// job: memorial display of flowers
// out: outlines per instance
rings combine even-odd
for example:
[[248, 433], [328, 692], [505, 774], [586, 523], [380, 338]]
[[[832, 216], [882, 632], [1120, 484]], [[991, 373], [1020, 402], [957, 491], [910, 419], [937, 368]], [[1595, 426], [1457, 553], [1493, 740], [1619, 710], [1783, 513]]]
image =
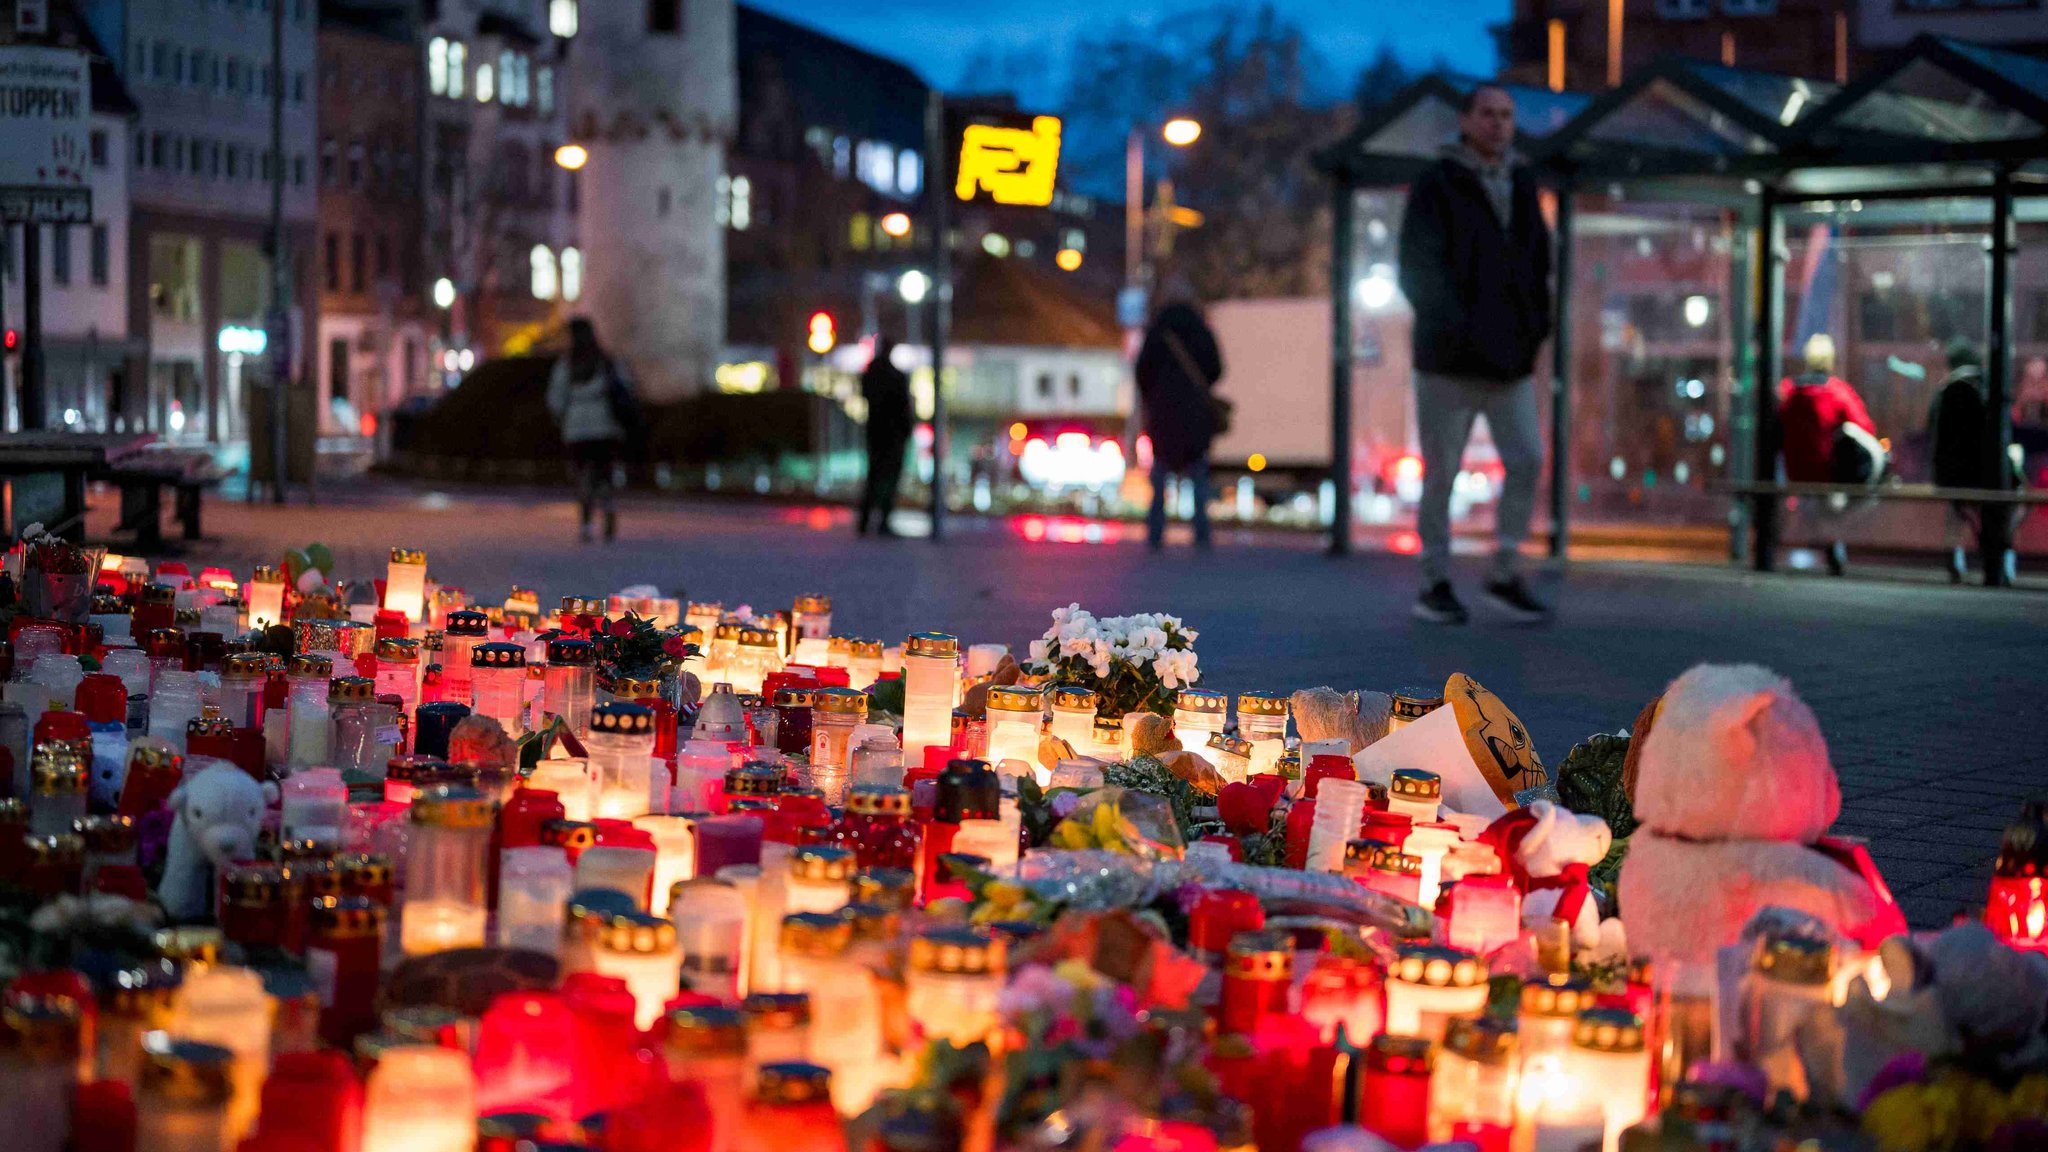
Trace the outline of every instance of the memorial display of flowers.
[[[1180, 749], [1167, 719], [1198, 670], [1193, 627], [1163, 613], [1098, 618], [1074, 604], [976, 690], [958, 636], [933, 631], [862, 666], [819, 595], [787, 614], [657, 605], [649, 589], [544, 608], [530, 592], [495, 603], [433, 584], [423, 553], [398, 548], [381, 582], [304, 551], [252, 576], [115, 559], [77, 619], [31, 611], [18, 581], [68, 565], [37, 540], [8, 557], [10, 629], [0, 715], [0, 1099], [45, 1102], [21, 1137], [33, 1148], [377, 1152], [541, 1145], [603, 1149], [1406, 1149], [1461, 1140], [1482, 1152], [1726, 1149], [1733, 1138], [1879, 1152], [2016, 1152], [2048, 1142], [2048, 811], [2031, 806], [2006, 837], [1982, 922], [1913, 934], [1861, 844], [1828, 836], [1841, 800], [1818, 723], [1788, 682], [1750, 665], [1693, 668], [1621, 731], [1590, 736], [1548, 772], [1506, 702], [1460, 675], [1439, 696], [1305, 689], [1255, 762], [1249, 738]], [[1041, 739], [1038, 762], [988, 763], [987, 683], [1028, 718], [1033, 683], [1088, 688], [1126, 735], [1121, 747]], [[244, 596], [260, 578], [279, 585], [284, 624], [254, 628]]]

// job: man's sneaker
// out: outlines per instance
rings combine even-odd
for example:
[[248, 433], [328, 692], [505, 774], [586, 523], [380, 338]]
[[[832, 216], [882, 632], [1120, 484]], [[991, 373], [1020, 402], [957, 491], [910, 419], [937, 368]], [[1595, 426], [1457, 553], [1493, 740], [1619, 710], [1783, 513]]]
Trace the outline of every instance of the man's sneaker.
[[1496, 608], [1520, 621], [1531, 622], [1546, 620], [1550, 615], [1550, 609], [1532, 595], [1518, 575], [1491, 581], [1485, 585], [1484, 594], [1489, 603]]
[[1469, 618], [1467, 610], [1457, 597], [1449, 581], [1437, 581], [1424, 589], [1412, 606], [1411, 613], [1416, 619], [1439, 624], [1465, 624]]

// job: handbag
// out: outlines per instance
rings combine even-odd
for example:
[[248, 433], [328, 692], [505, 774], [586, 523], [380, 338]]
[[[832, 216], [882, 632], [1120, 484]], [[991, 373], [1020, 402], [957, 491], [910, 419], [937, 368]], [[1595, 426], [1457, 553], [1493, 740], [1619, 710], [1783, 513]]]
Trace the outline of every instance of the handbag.
[[1208, 405], [1212, 438], [1219, 437], [1229, 432], [1235, 405], [1227, 398], [1217, 395], [1213, 390], [1214, 381], [1208, 379], [1178, 336], [1169, 331], [1162, 331], [1161, 335], [1166, 345], [1182, 369], [1190, 379], [1199, 382]]

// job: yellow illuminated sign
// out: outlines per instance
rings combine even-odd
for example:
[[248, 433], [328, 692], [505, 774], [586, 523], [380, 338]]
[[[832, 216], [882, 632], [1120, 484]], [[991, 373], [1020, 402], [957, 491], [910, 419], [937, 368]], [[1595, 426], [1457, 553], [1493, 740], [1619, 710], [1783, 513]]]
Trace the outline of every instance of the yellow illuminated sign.
[[985, 191], [998, 205], [1045, 206], [1052, 202], [1061, 140], [1061, 121], [1055, 116], [1037, 116], [1028, 129], [984, 124], [968, 124], [963, 131], [956, 183], [956, 196], [963, 201], [973, 200], [978, 191]]

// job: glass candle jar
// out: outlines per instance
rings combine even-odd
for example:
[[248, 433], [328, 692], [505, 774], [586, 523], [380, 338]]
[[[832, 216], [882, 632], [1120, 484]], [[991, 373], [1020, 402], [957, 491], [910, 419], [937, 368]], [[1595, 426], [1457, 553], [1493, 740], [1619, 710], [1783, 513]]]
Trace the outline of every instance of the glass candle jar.
[[1476, 1015], [1484, 1011], [1488, 996], [1489, 968], [1483, 959], [1461, 950], [1424, 944], [1401, 946], [1387, 973], [1387, 1032], [1400, 1036], [1418, 1037], [1440, 1043], [1449, 1021], [1455, 1017]]
[[362, 1114], [362, 1152], [472, 1152], [476, 1138], [476, 1087], [468, 1053], [434, 1045], [403, 1045], [386, 1049], [367, 1077]]
[[216, 965], [202, 969], [188, 969], [176, 996], [175, 1034], [181, 1039], [221, 1045], [234, 1053], [230, 1073], [232, 1092], [227, 1111], [228, 1130], [237, 1139], [251, 1129], [259, 1111], [261, 1086], [269, 1065], [272, 1022], [275, 1006], [257, 972], [246, 968]]
[[813, 689], [805, 687], [785, 687], [776, 689], [773, 695], [773, 705], [777, 713], [776, 749], [785, 755], [809, 754], [811, 750], [813, 726]]
[[740, 1116], [737, 1145], [748, 1148], [801, 1148], [811, 1152], [847, 1152], [845, 1130], [832, 1104], [831, 1073], [823, 1066], [802, 1062], [786, 1062], [760, 1068], [751, 1097]]
[[595, 647], [590, 641], [571, 637], [559, 637], [548, 641], [543, 701], [545, 711], [562, 719], [571, 731], [580, 736], [587, 732], [595, 694]]
[[385, 710], [375, 701], [374, 681], [364, 677], [344, 676], [331, 680], [328, 690], [329, 734], [328, 742], [329, 763], [343, 772], [346, 779], [379, 778], [390, 760], [399, 750], [395, 727], [383, 724]]
[[306, 948], [306, 964], [319, 990], [321, 1039], [346, 1052], [357, 1035], [376, 1028], [379, 976], [387, 909], [363, 897], [323, 896], [311, 901]]
[[1261, 930], [1237, 933], [1231, 940], [1224, 956], [1221, 1003], [1218, 1014], [1218, 1026], [1226, 1033], [1254, 1035], [1265, 1018], [1286, 1014], [1288, 997], [1292, 989], [1294, 950], [1292, 940], [1283, 932]]
[[8, 1124], [8, 1148], [22, 1152], [65, 1152], [72, 1125], [73, 1098], [92, 1062], [87, 1047], [91, 1027], [90, 1004], [66, 995], [21, 995], [17, 990], [0, 1022], [0, 1106]]
[[136, 1093], [134, 1148], [163, 1152], [228, 1152], [236, 1145], [228, 1117], [235, 1052], [223, 1046], [177, 1038], [168, 1032], [158, 1031], [144, 1036]]
[[1252, 743], [1249, 772], [1259, 774], [1272, 773], [1280, 755], [1286, 751], [1286, 734], [1289, 712], [1289, 697], [1283, 693], [1256, 691], [1241, 693], [1237, 699], [1237, 735]]
[[287, 667], [286, 758], [293, 769], [327, 764], [330, 734], [329, 683], [332, 677], [332, 661], [326, 657], [302, 653], [292, 657]]
[[281, 801], [281, 826], [288, 839], [309, 841], [319, 851], [330, 853], [342, 850], [342, 831], [347, 818], [348, 790], [339, 772], [331, 768], [312, 768], [293, 774], [279, 785]]
[[682, 977], [692, 991], [736, 1004], [740, 996], [740, 982], [748, 924], [748, 912], [744, 897], [728, 883], [709, 877], [701, 877], [675, 884], [669, 892], [669, 916], [676, 927]]
[[1089, 755], [1100, 697], [1092, 690], [1073, 686], [1059, 686], [1050, 691], [1051, 718], [1049, 727], [1052, 735], [1066, 742], [1075, 755]]
[[880, 726], [864, 725], [855, 732], [856, 745], [852, 754], [852, 768], [848, 778], [849, 785], [895, 786], [901, 784], [904, 778], [900, 745], [891, 731], [875, 731]]
[[1227, 728], [1229, 698], [1224, 693], [1199, 689], [1183, 689], [1177, 692], [1173, 717], [1173, 729], [1183, 748], [1199, 752], [1206, 747], [1209, 737]]
[[1389, 735], [1420, 719], [1443, 705], [1445, 701], [1441, 694], [1411, 689], [1396, 693], [1391, 697], [1388, 724]]
[[555, 792], [564, 810], [564, 818], [571, 821], [584, 822], [591, 820], [595, 809], [595, 783], [590, 777], [587, 760], [582, 758], [540, 759], [527, 780], [527, 787]]
[[35, 746], [30, 762], [29, 834], [43, 836], [71, 835], [74, 824], [88, 815], [89, 763], [70, 742], [46, 742]]
[[1020, 767], [1042, 785], [1048, 774], [1039, 767], [1038, 745], [1044, 708], [1044, 699], [1041, 690], [1014, 686], [994, 686], [988, 693], [986, 716], [988, 748], [986, 759], [1004, 773], [1017, 775]]
[[303, 882], [296, 882], [291, 870], [282, 864], [256, 860], [227, 863], [218, 868], [216, 920], [225, 939], [246, 949], [275, 948], [297, 950], [302, 942], [292, 936], [294, 914], [305, 897]]
[[796, 847], [791, 857], [786, 883], [784, 913], [835, 913], [850, 901], [850, 880], [857, 868], [855, 853], [846, 848], [817, 845]]
[[1000, 1026], [996, 1007], [1004, 976], [1004, 948], [1001, 940], [980, 929], [940, 928], [925, 931], [911, 941], [905, 980], [908, 1012], [914, 1029], [924, 1040], [942, 1040], [960, 1048], [980, 1041]]
[[1510, 1152], [1517, 1109], [1517, 1035], [1514, 1025], [1484, 1016], [1453, 1020], [1432, 1070], [1430, 1082], [1429, 1139], [1438, 1143], [1464, 1141], [1473, 1144], [1478, 1152]]
[[566, 903], [574, 891], [574, 870], [561, 847], [537, 845], [504, 849], [501, 854], [496, 925], [497, 943], [500, 947], [522, 949], [557, 955], [562, 937]]
[[865, 693], [849, 688], [820, 688], [813, 693], [810, 763], [814, 772], [821, 768], [835, 768], [842, 782], [851, 769], [851, 742], [854, 732], [866, 719], [869, 699]]
[[171, 1023], [178, 976], [166, 966], [152, 963], [115, 971], [99, 985], [94, 1036], [96, 1051], [92, 1079], [122, 1083], [133, 1090], [139, 1088], [143, 1037], [150, 1032], [167, 1027]]
[[489, 630], [489, 617], [483, 612], [467, 610], [449, 611], [443, 630], [442, 649], [442, 699], [468, 705], [473, 701], [472, 661], [474, 648], [485, 641]]
[[676, 884], [695, 878], [697, 857], [695, 820], [689, 816], [652, 814], [633, 818], [633, 826], [645, 832], [653, 839], [657, 855], [653, 879], [651, 911], [658, 915], [666, 915], [671, 892]]
[[897, 912], [905, 912], [913, 908], [916, 892], [916, 874], [912, 869], [892, 867], [868, 867], [855, 874], [851, 886], [854, 903], [875, 905]]
[[593, 967], [598, 974], [623, 980], [635, 999], [635, 1026], [643, 1030], [652, 1027], [664, 1014], [668, 1002], [676, 997], [680, 986], [681, 958], [675, 926], [665, 918], [643, 912], [615, 914], [597, 938]]
[[402, 613], [409, 623], [423, 622], [426, 615], [425, 599], [427, 569], [425, 552], [416, 549], [393, 548], [390, 553], [383, 604], [385, 609]]
[[1220, 732], [1210, 736], [1206, 746], [1202, 752], [1226, 783], [1242, 782], [1249, 776], [1253, 749], [1253, 743], [1238, 736]]
[[1432, 1061], [1431, 1043], [1420, 1038], [1393, 1034], [1382, 1034], [1373, 1038], [1363, 1055], [1364, 1070], [1358, 1096], [1358, 1122], [1398, 1147], [1413, 1148], [1428, 1143]]
[[1582, 1011], [1575, 1026], [1571, 1054], [1566, 1063], [1569, 1072], [1599, 1104], [1603, 1119], [1603, 1152], [1619, 1152], [1622, 1131], [1641, 1122], [1646, 1116], [1649, 1086], [1650, 1056], [1645, 1047], [1641, 1020], [1625, 1009], [1594, 1008]]
[[878, 680], [883, 669], [883, 645], [880, 640], [855, 639], [850, 643], [847, 664], [849, 686], [859, 690], [867, 690]]
[[1384, 1029], [1384, 983], [1376, 964], [1329, 952], [1319, 953], [1301, 982], [1299, 1014], [1316, 1028], [1322, 1044], [1334, 1043], [1340, 1028], [1349, 1044], [1361, 1044]]
[[481, 792], [457, 785], [437, 785], [415, 796], [410, 815], [411, 832], [401, 926], [401, 949], [408, 957], [458, 948], [483, 946], [485, 940], [487, 853], [495, 816], [494, 806]]
[[737, 813], [706, 818], [698, 821], [698, 876], [715, 875], [719, 869], [729, 865], [758, 863], [762, 850], [764, 822], [757, 814]]
[[784, 663], [775, 632], [764, 628], [742, 628], [736, 640], [735, 649], [724, 670], [724, 679], [739, 693], [760, 694], [767, 675], [781, 670]]
[[250, 627], [259, 629], [280, 624], [284, 621], [285, 574], [277, 566], [257, 566], [243, 589], [245, 595], [247, 615]]
[[1119, 762], [1127, 758], [1123, 722], [1120, 718], [1108, 717], [1098, 717], [1093, 724], [1089, 749], [1085, 754], [1108, 763]]
[[624, 893], [633, 899], [636, 910], [645, 912], [649, 906], [657, 852], [647, 848], [600, 843], [582, 851], [575, 864], [575, 885], [578, 890], [604, 888]]
[[1437, 774], [1416, 769], [1395, 769], [1388, 785], [1387, 806], [1389, 811], [1406, 815], [1417, 825], [1436, 822], [1441, 800], [1441, 780]]
[[750, 1080], [766, 1065], [805, 1059], [809, 1049], [810, 1003], [808, 995], [801, 993], [755, 993], [747, 996], [740, 1006], [747, 1032], [746, 1045], [747, 1074]]
[[1195, 897], [1188, 914], [1189, 922], [1188, 937], [1190, 954], [1205, 963], [1216, 964], [1222, 960], [1232, 940], [1240, 933], [1256, 932], [1264, 927], [1264, 911], [1255, 894], [1237, 889], [1210, 888], [1201, 890]]
[[375, 692], [379, 695], [396, 695], [399, 699], [402, 710], [409, 714], [419, 703], [421, 672], [420, 641], [408, 638], [386, 637], [376, 641], [376, 663]]
[[856, 785], [847, 794], [844, 814], [834, 825], [831, 838], [840, 847], [853, 850], [859, 868], [914, 868], [917, 859], [918, 831], [911, 817], [909, 791], [900, 787], [881, 785]]
[[833, 1103], [842, 1115], [856, 1115], [866, 1110], [882, 1082], [880, 1063], [883, 1052], [882, 1018], [871, 973], [851, 956], [852, 925], [841, 915], [812, 913], [785, 917], [781, 945], [783, 988], [804, 991], [810, 996], [811, 1016], [808, 1058], [833, 1071]]
[[[150, 659], [153, 677], [160, 677], [166, 672], [186, 670], [186, 635], [183, 629], [175, 627], [152, 628], [144, 637], [142, 647]], [[38, 657], [31, 669], [30, 681], [36, 682], [32, 669], [40, 665], [43, 657]]]
[[517, 735], [525, 730], [526, 648], [520, 644], [507, 642], [488, 642], [475, 645], [471, 651], [472, 705], [473, 713], [498, 720], [508, 734]]
[[220, 698], [223, 717], [240, 730], [261, 726], [263, 713], [263, 697], [267, 681], [267, 657], [260, 653], [241, 652], [228, 655], [222, 664]]
[[[627, 819], [648, 813], [652, 807], [653, 771], [654, 711], [638, 704], [609, 702], [592, 707], [590, 735], [585, 741], [593, 780], [596, 785], [596, 812], [598, 818]], [[665, 779], [661, 791], [664, 808], [668, 797]]]
[[707, 1152], [736, 1152], [738, 1118], [743, 1111], [746, 1075], [746, 1032], [744, 1019], [737, 1009], [720, 1005], [693, 1005], [674, 1009], [667, 1014], [661, 1049], [671, 1083], [696, 1082], [703, 1087], [711, 1118]]
[[1346, 873], [1364, 887], [1410, 903], [1419, 903], [1421, 859], [1403, 852], [1398, 846], [1357, 838], [1346, 845]]
[[958, 688], [958, 638], [942, 633], [917, 633], [906, 640], [903, 658], [904, 699], [903, 748], [905, 769], [922, 764], [926, 747], [948, 745], [951, 739], [952, 712]]
[[832, 601], [828, 596], [812, 594], [796, 597], [792, 613], [791, 624], [795, 639], [794, 657], [797, 663], [815, 666], [827, 666], [831, 652]]
[[1448, 887], [1449, 905], [1445, 915], [1448, 941], [1452, 946], [1484, 956], [1514, 941], [1520, 934], [1521, 894], [1509, 877], [1499, 874], [1472, 874], [1457, 881]]
[[21, 837], [19, 850], [24, 856], [21, 870], [23, 887], [34, 896], [46, 901], [61, 895], [76, 895], [81, 892], [84, 863], [84, 838], [74, 833], [45, 835], [28, 834]]

